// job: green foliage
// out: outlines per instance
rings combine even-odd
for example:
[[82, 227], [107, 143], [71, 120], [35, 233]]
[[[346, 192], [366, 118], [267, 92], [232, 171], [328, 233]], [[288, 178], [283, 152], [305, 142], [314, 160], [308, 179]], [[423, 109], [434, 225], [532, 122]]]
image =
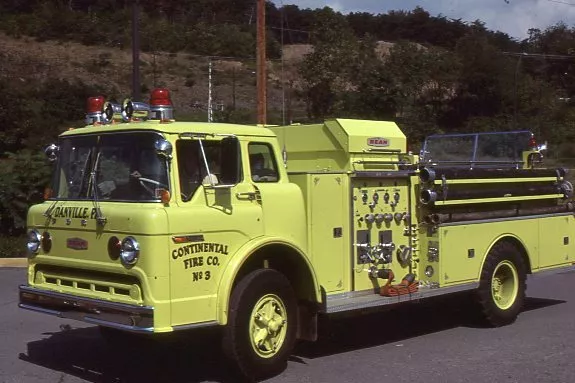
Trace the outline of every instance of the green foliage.
[[47, 79], [44, 83], [32, 84], [18, 80], [14, 81], [0, 80], [0, 118], [0, 191], [0, 235], [19, 234], [24, 228], [27, 210], [30, 205], [41, 201], [44, 189], [49, 183], [50, 170], [42, 150], [45, 146], [56, 141], [57, 135], [67, 128], [79, 125], [84, 118], [85, 99], [91, 95], [106, 92], [87, 86], [80, 82], [71, 82], [55, 79]]
[[[349, 25], [341, 15], [325, 10], [316, 14], [314, 51], [305, 58], [299, 72], [305, 81], [304, 93], [307, 97], [309, 117], [317, 121], [329, 116], [382, 119], [392, 119], [399, 123], [412, 142], [419, 142], [427, 135], [438, 132], [485, 131], [524, 129], [533, 131], [540, 137], [558, 145], [568, 137], [575, 137], [573, 117], [575, 103], [564, 102], [574, 97], [575, 79], [571, 80], [571, 60], [529, 60], [504, 55], [497, 46], [505, 46], [500, 35], [495, 36], [488, 31], [482, 22], [477, 21], [453, 44], [454, 50], [416, 44], [411, 41], [398, 41], [382, 59], [377, 57], [375, 39], [369, 35], [359, 40], [349, 30]], [[542, 47], [554, 50], [559, 54], [567, 54], [575, 41], [575, 30], [560, 24], [545, 31], [532, 31], [530, 39], [524, 43], [526, 51], [536, 51]], [[420, 10], [416, 12], [421, 21], [432, 19]], [[367, 22], [368, 15], [354, 15]]]
[[78, 125], [84, 118], [85, 100], [91, 95], [105, 93], [104, 90], [91, 87], [79, 81], [70, 82], [66, 80], [51, 78], [40, 84], [33, 84], [18, 80], [12, 81], [0, 80], [0, 86], [3, 90], [0, 94], [0, 154], [6, 152], [16, 152], [25, 148], [39, 150], [47, 144], [56, 140], [57, 135], [67, 128]]
[[42, 201], [43, 197], [43, 189], [49, 184], [50, 174], [50, 168], [46, 163], [46, 159], [43, 153], [33, 153], [29, 151], [22, 151], [16, 154], [10, 152], [0, 159], [2, 166], [0, 166], [0, 184], [4, 186], [0, 190], [0, 233], [10, 233], [19, 232], [25, 227], [27, 210], [30, 205]]
[[[246, 57], [253, 57], [255, 50], [255, 25], [248, 25], [245, 19], [254, 5], [249, 1], [220, 2], [206, 1], [185, 1], [159, 4], [155, 1], [141, 0], [143, 11], [139, 20], [141, 48], [145, 51], [160, 51], [173, 52], [186, 51], [204, 55]], [[0, 8], [8, 11], [0, 14], [0, 29], [12, 37], [33, 36], [39, 41], [54, 40], [81, 42], [86, 45], [101, 45], [113, 47], [129, 47], [131, 43], [131, 7], [123, 2], [42, 1], [25, 12], [18, 12], [18, 8], [3, 5], [7, 0], [0, 0]], [[280, 51], [279, 44], [271, 32], [268, 38], [268, 56], [278, 58]]]
[[0, 234], [0, 258], [9, 258], [26, 257], [26, 237], [17, 235], [13, 236], [7, 236]]
[[335, 106], [339, 101], [337, 96], [345, 91], [346, 81], [350, 76], [357, 53], [356, 39], [343, 16], [327, 7], [316, 15], [316, 20], [314, 26], [314, 51], [306, 56], [300, 67], [300, 72], [306, 84], [308, 104], [308, 114], [310, 118], [321, 119], [332, 115], [336, 110]]

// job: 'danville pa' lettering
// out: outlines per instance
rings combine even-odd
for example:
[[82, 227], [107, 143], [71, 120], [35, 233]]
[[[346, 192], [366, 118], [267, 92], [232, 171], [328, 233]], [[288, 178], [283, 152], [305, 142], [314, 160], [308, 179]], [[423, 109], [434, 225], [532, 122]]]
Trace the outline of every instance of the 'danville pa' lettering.
[[[91, 209], [87, 207], [56, 207], [52, 215], [55, 218], [77, 218], [88, 219], [86, 218], [95, 219], [96, 217], [96, 208]], [[90, 212], [90, 214], [87, 213]]]

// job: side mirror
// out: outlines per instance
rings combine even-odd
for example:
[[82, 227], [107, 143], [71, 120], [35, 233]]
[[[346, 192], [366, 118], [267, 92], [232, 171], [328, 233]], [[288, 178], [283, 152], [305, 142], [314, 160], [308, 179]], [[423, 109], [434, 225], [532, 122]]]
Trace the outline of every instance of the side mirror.
[[164, 157], [165, 158], [169, 160], [172, 158], [173, 147], [171, 143], [169, 141], [162, 138], [157, 140], [154, 145], [155, 150], [158, 156]]
[[239, 183], [241, 179], [241, 157], [240, 146], [237, 137], [229, 136], [222, 139], [221, 152], [221, 171], [219, 183], [225, 185], [233, 185]]
[[61, 148], [55, 144], [51, 144], [45, 148], [44, 152], [47, 157], [48, 161], [53, 162], [58, 158], [59, 149]]
[[547, 150], [548, 146], [547, 142], [543, 143], [545, 144], [539, 144], [536, 149], [539, 151], [543, 151]]

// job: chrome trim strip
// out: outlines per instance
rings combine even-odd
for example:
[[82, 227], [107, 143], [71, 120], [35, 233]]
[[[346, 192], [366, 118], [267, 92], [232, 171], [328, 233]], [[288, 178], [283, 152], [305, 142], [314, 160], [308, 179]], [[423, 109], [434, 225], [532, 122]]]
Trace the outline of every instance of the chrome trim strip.
[[103, 301], [98, 299], [82, 297], [69, 294], [45, 290], [41, 290], [36, 288], [24, 285], [20, 285], [19, 288], [20, 292], [23, 292], [45, 296], [57, 299], [68, 300], [85, 303], [90, 303], [100, 307], [123, 311], [126, 311], [137, 314], [152, 314], [154, 309], [152, 306], [137, 306], [121, 303]]
[[416, 293], [397, 296], [398, 297], [384, 297], [377, 294], [372, 290], [366, 290], [333, 295], [327, 296], [326, 308], [325, 312], [328, 314], [369, 308], [383, 306], [412, 301], [416, 301], [427, 298], [448, 294], [466, 291], [475, 289], [479, 287], [479, 282], [473, 282], [455, 286], [440, 288], [436, 288], [420, 287]]
[[103, 326], [110, 327], [126, 331], [138, 333], [152, 333], [154, 329], [153, 327], [142, 327], [132, 326], [95, 318], [86, 315], [83, 319], [85, 322]]
[[26, 304], [21, 303], [17, 306], [20, 308], [38, 312], [59, 317], [63, 317], [62, 312], [54, 310], [47, 309]]
[[137, 306], [112, 302], [108, 302], [96, 299], [75, 296], [68, 294], [42, 290], [21, 284], [19, 288], [19, 308], [64, 318], [71, 319], [137, 333], [149, 333], [154, 331], [153, 323], [154, 319], [154, 308], [150, 306]]
[[554, 213], [534, 215], [520, 216], [500, 218], [487, 219], [481, 220], [469, 220], [463, 221], [442, 223], [437, 225], [437, 227], [445, 227], [452, 226], [467, 225], [485, 223], [489, 223], [505, 221], [522, 220], [544, 218], [573, 215], [573, 212], [566, 212], [562, 213]]
[[312, 171], [289, 171], [287, 172], [288, 176], [297, 175], [308, 175], [323, 174], [335, 174], [348, 175], [352, 173], [352, 171], [338, 170], [332, 171], [314, 170]]
[[216, 321], [208, 321], [204, 322], [196, 323], [192, 324], [180, 325], [172, 326], [172, 329], [175, 331], [189, 330], [194, 329], [211, 327], [219, 325], [220, 324]]
[[375, 171], [355, 171], [352, 175], [353, 178], [408, 178], [411, 176], [417, 174], [411, 170], [395, 170], [391, 171], [377, 170]]

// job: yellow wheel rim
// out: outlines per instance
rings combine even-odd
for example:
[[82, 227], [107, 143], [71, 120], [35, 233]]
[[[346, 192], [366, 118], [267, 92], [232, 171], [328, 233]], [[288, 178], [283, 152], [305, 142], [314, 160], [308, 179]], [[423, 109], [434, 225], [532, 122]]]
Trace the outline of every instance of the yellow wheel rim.
[[251, 344], [253, 349], [257, 355], [263, 358], [270, 358], [277, 354], [285, 341], [288, 327], [287, 318], [287, 312], [285, 306], [280, 298], [273, 294], [268, 294], [259, 299], [252, 310], [249, 326]]
[[510, 308], [516, 300], [518, 294], [519, 284], [518, 273], [514, 264], [509, 261], [502, 261], [497, 266], [494, 271], [491, 283], [491, 289], [493, 301], [498, 308], [502, 310], [505, 310]]

